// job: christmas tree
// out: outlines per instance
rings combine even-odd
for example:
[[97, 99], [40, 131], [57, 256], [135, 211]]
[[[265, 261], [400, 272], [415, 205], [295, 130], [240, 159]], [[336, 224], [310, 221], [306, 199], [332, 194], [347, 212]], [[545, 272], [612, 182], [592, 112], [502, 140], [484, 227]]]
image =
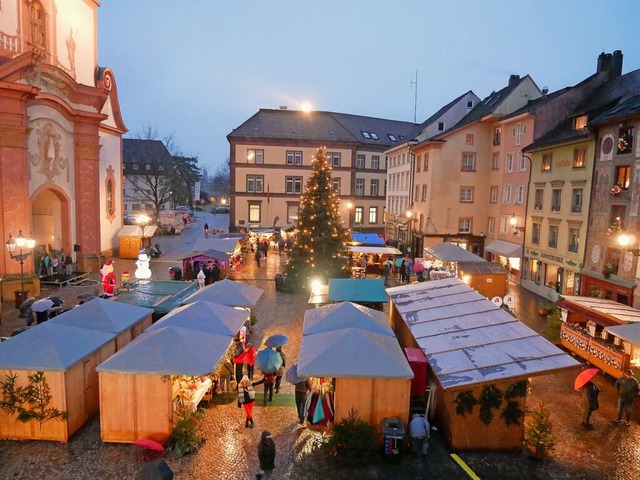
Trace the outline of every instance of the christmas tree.
[[332, 174], [325, 147], [320, 147], [313, 159], [311, 175], [306, 184], [301, 200], [297, 225], [298, 234], [293, 246], [286, 269], [286, 284], [288, 289], [298, 291], [308, 287], [311, 278], [318, 278], [326, 282], [330, 278], [345, 277], [349, 274], [346, 254], [349, 231], [342, 227], [342, 221], [339, 212], [339, 200], [332, 186]]

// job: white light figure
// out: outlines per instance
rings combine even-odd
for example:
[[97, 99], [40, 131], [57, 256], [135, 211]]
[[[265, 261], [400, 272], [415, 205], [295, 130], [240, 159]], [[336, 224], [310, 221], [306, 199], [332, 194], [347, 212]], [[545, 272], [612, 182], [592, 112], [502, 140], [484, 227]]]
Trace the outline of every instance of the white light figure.
[[145, 253], [140, 253], [137, 260], [135, 264], [137, 268], [135, 272], [135, 277], [139, 280], [150, 280], [152, 273], [149, 267], [149, 256]]

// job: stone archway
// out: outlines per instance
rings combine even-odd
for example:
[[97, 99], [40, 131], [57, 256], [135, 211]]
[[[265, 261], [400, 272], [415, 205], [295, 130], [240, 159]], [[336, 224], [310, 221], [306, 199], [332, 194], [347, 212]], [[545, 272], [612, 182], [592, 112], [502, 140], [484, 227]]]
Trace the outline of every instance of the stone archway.
[[32, 222], [32, 236], [36, 241], [36, 246], [34, 254], [34, 260], [37, 272], [41, 257], [44, 252], [58, 252], [62, 250], [68, 254], [73, 252], [73, 243], [71, 227], [70, 200], [63, 191], [54, 185], [42, 185], [33, 195], [31, 200]]

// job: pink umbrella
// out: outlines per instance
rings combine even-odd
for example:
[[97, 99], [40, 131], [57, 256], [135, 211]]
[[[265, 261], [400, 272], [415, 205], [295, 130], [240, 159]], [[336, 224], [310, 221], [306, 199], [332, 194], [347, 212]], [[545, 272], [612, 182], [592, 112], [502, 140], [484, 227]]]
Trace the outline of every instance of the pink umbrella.
[[587, 369], [581, 372], [576, 378], [574, 384], [574, 390], [578, 390], [588, 383], [600, 370], [597, 368], [590, 368], [592, 369]]
[[416, 263], [413, 270], [415, 273], [419, 273], [423, 271], [424, 271], [425, 268], [423, 264], [421, 263]]
[[147, 449], [161, 452], [165, 451], [163, 445], [157, 442], [150, 439], [139, 439], [135, 441], [134, 440], [133, 444]]

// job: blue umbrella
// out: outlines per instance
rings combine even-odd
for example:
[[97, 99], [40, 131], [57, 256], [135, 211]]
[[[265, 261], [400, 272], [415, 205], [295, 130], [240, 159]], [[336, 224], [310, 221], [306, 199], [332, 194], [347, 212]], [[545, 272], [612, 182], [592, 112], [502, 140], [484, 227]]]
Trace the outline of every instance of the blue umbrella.
[[285, 375], [286, 380], [290, 383], [295, 385], [296, 384], [303, 382], [308, 378], [306, 377], [300, 376], [297, 371], [298, 366], [296, 365], [298, 364], [293, 364], [287, 371]]
[[275, 373], [279, 369], [282, 364], [282, 358], [279, 353], [274, 350], [268, 349], [263, 349], [258, 352], [256, 356], [255, 363], [255, 368], [265, 373]]
[[265, 346], [271, 348], [280, 347], [288, 343], [289, 340], [287, 336], [283, 334], [275, 334], [269, 337], [268, 337], [266, 341], [265, 342]]

